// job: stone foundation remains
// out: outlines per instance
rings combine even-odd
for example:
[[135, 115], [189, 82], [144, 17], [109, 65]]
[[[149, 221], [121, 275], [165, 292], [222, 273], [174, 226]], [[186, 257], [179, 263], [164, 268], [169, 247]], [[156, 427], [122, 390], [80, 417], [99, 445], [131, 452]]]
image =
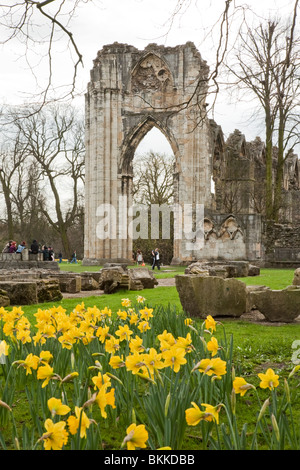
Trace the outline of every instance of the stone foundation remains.
[[110, 294], [124, 289], [127, 290], [134, 290], [138, 291], [144, 289], [150, 289], [155, 287], [158, 283], [151, 271], [147, 268], [127, 269], [126, 265], [109, 263], [100, 270], [100, 278], [99, 283], [100, 289], [104, 290], [104, 294]]
[[[248, 286], [238, 279], [213, 276], [203, 270], [201, 274], [188, 274], [175, 276], [175, 281], [181, 304], [185, 312], [192, 317], [206, 318], [208, 314], [217, 317], [239, 317], [245, 313], [257, 310], [270, 322], [281, 322], [290, 323], [300, 316], [300, 285], [293, 285], [281, 290], [272, 290], [265, 286]], [[295, 278], [294, 282], [298, 282], [298, 273], [295, 272]]]

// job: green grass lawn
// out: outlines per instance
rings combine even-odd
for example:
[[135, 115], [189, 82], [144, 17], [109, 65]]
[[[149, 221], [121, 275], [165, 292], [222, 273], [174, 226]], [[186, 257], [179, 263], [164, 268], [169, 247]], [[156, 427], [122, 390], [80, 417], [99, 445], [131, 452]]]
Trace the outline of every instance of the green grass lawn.
[[[247, 368], [251, 369], [253, 363], [273, 362], [278, 363], [289, 360], [292, 354], [291, 346], [294, 341], [300, 339], [300, 324], [283, 325], [279, 326], [276, 324], [269, 326], [257, 324], [243, 320], [224, 318], [223, 322], [226, 327], [227, 335], [234, 335], [235, 353]], [[158, 287], [137, 292], [125, 290], [109, 295], [91, 296], [82, 298], [64, 299], [54, 305], [60, 305], [69, 312], [78, 304], [83, 302], [86, 308], [96, 306], [101, 309], [107, 306], [114, 312], [120, 309], [122, 298], [128, 298], [134, 303], [138, 295], [145, 296], [147, 305], [152, 307], [159, 306], [166, 308], [170, 307], [180, 312], [182, 308], [176, 287]], [[262, 269], [260, 276], [243, 278], [239, 279], [249, 285], [265, 285], [275, 290], [284, 288], [292, 284], [294, 269]], [[39, 308], [46, 309], [50, 304], [40, 304], [32, 306], [22, 306], [23, 310], [31, 322], [35, 320], [34, 314]], [[184, 272], [185, 267], [163, 267], [159, 275], [166, 275], [170, 277]], [[62, 264], [61, 269], [66, 270], [83, 271], [88, 269], [98, 271], [100, 266], [87, 267], [79, 265]], [[156, 270], [154, 275], [159, 276]]]

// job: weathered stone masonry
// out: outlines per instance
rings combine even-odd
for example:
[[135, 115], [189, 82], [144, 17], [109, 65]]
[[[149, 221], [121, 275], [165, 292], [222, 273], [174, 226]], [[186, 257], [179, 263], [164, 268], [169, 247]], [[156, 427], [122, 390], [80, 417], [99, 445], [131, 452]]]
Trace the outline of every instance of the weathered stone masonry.
[[[203, 226], [204, 247], [191, 249], [186, 240], [175, 240], [173, 264], [185, 264], [200, 259], [250, 260], [256, 263], [265, 259], [263, 208], [264, 196], [262, 192], [264, 173], [264, 146], [259, 138], [249, 144], [239, 131], [235, 130], [225, 143], [221, 127], [205, 116], [206, 109], [208, 66], [193, 43], [189, 42], [184, 45], [167, 47], [150, 44], [142, 51], [130, 45], [114, 43], [103, 47], [95, 59], [86, 95], [86, 172], [85, 233], [84, 264], [103, 264], [107, 262], [130, 262], [132, 258], [132, 243], [128, 230], [132, 217], [129, 211], [132, 206], [132, 185], [133, 171], [132, 162], [136, 148], [143, 138], [153, 127], [157, 127], [167, 138], [175, 155], [174, 185], [175, 193], [175, 203], [181, 207], [191, 203], [193, 208], [202, 203], [205, 208]], [[300, 183], [297, 157], [292, 156], [286, 164], [283, 188], [285, 206], [282, 210], [282, 216], [289, 224], [300, 221], [300, 212], [298, 208]], [[99, 225], [104, 217], [108, 221], [106, 237], [99, 231]], [[215, 193], [211, 192], [211, 178], [215, 183]], [[300, 247], [294, 246], [294, 252], [300, 253]], [[128, 217], [121, 219], [124, 209]], [[117, 232], [113, 231], [116, 220]]]

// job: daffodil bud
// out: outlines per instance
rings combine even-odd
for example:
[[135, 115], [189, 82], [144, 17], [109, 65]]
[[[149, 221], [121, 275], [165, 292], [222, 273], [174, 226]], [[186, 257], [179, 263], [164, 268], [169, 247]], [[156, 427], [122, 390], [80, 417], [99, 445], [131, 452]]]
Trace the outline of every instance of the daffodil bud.
[[290, 391], [288, 383], [288, 382], [285, 378], [284, 383], [284, 389], [286, 394], [287, 402], [289, 403], [291, 402], [290, 395]]
[[280, 434], [278, 424], [276, 418], [274, 414], [271, 414], [271, 419], [272, 425], [277, 441], [281, 440], [280, 439]]
[[71, 367], [74, 371], [75, 367], [75, 357], [73, 351], [71, 354]]
[[169, 407], [171, 396], [171, 394], [169, 393], [166, 399], [165, 406], [165, 417], [167, 417]]
[[235, 415], [236, 411], [236, 394], [234, 389], [233, 388], [231, 395], [231, 407], [233, 415]]
[[268, 398], [263, 404], [260, 411], [257, 422], [259, 422], [262, 418], [266, 411], [266, 410], [270, 403], [270, 399]]
[[290, 378], [300, 369], [300, 365], [296, 365], [298, 366], [295, 366], [289, 375], [288, 379], [289, 378]]
[[19, 441], [17, 437], [15, 437], [14, 441], [15, 439], [15, 446], [17, 450], [20, 450], [20, 446]]
[[0, 401], [0, 406], [7, 409], [11, 412], [12, 412], [12, 410], [7, 403], [6, 403], [1, 400]]

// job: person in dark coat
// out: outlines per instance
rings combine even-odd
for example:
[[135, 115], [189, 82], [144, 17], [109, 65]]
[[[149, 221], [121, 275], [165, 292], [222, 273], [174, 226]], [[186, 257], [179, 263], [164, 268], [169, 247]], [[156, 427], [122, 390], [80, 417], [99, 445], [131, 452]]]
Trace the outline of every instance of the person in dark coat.
[[159, 271], [160, 269], [160, 256], [158, 248], [156, 248], [152, 253], [153, 258], [152, 269], [153, 271], [155, 268], [156, 265]]
[[42, 251], [43, 253], [43, 260], [45, 261], [49, 261], [50, 257], [48, 247], [46, 246], [45, 245]]
[[37, 241], [38, 240], [33, 240], [32, 244], [31, 245], [31, 253], [33, 254], [37, 254], [39, 251], [39, 245]]

